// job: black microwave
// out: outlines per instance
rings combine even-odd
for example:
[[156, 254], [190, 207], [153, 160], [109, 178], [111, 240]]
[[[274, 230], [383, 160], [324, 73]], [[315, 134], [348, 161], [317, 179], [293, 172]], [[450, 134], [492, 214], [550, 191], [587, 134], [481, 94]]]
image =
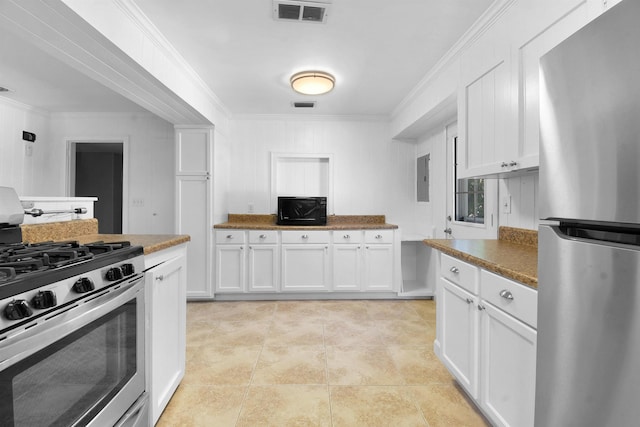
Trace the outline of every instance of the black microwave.
[[326, 225], [327, 219], [327, 197], [278, 197], [277, 224], [280, 225]]

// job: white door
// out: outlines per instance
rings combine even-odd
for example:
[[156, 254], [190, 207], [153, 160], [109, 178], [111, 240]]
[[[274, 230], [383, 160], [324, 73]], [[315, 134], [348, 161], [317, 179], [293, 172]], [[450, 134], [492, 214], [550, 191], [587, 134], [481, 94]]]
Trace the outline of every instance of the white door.
[[459, 151], [456, 147], [457, 141], [457, 126], [454, 124], [447, 127], [446, 149], [447, 153], [446, 215], [445, 230], [437, 230], [436, 237], [443, 231], [445, 238], [470, 239], [496, 239], [498, 234], [497, 197], [498, 188], [497, 179], [457, 179], [456, 172], [456, 164], [459, 160]]

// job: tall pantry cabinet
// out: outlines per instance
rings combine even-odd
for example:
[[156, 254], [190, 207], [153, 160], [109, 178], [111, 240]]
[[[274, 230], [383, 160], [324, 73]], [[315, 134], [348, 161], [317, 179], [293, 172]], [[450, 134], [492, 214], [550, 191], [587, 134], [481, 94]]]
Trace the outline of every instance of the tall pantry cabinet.
[[211, 275], [212, 232], [213, 221], [212, 216], [212, 191], [213, 137], [213, 126], [175, 126], [176, 156], [176, 233], [181, 234], [188, 234], [191, 238], [188, 248], [187, 259], [188, 282], [187, 287], [187, 298], [192, 299], [208, 299], [213, 298], [213, 291]]

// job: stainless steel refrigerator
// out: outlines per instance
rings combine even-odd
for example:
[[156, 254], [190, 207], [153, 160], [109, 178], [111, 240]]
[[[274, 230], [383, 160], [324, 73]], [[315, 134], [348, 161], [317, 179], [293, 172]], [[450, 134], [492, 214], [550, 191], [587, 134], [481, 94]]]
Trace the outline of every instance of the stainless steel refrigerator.
[[623, 0], [541, 58], [541, 133], [540, 160], [539, 295], [535, 425], [539, 427], [598, 426], [640, 426], [640, 0]]

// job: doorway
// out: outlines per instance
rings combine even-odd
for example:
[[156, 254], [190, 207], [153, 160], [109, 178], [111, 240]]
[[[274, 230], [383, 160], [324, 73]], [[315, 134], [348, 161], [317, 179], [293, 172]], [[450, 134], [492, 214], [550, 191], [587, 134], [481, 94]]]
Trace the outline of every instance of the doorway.
[[471, 239], [497, 239], [497, 194], [498, 190], [497, 179], [469, 178], [458, 178], [458, 165], [463, 160], [459, 158], [457, 123], [447, 126], [446, 133], [447, 182], [446, 187], [446, 238]]
[[94, 206], [94, 215], [98, 220], [100, 234], [123, 234], [123, 216], [125, 157], [125, 146], [124, 141], [69, 141], [69, 194], [73, 197], [97, 197], [98, 199]]

